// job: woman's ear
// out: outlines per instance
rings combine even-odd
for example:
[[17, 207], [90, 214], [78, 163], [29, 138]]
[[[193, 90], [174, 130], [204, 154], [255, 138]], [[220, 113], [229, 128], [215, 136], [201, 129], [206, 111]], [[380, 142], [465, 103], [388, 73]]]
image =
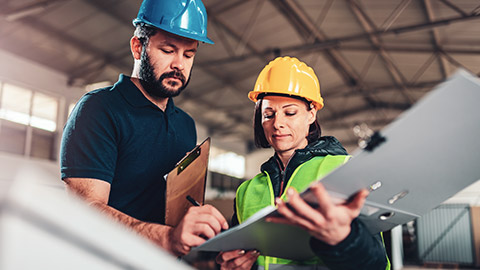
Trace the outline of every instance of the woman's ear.
[[135, 60], [140, 60], [142, 51], [143, 50], [143, 46], [138, 37], [134, 36], [133, 36], [130, 41], [131, 51], [133, 56]]
[[314, 123], [316, 119], [317, 109], [314, 107], [313, 107], [307, 112], [309, 113], [308, 116], [308, 124], [310, 125]]

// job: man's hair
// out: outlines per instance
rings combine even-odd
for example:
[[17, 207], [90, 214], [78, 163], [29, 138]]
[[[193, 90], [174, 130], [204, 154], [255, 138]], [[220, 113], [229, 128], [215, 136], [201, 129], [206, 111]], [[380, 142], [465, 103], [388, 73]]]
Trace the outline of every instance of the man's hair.
[[138, 38], [141, 43], [143, 47], [146, 47], [148, 45], [150, 37], [156, 34], [158, 29], [154, 27], [142, 23], [137, 25], [135, 30], [134, 32], [134, 36]]
[[[254, 129], [254, 139], [255, 145], [259, 148], [269, 148], [270, 146], [265, 136], [264, 130], [262, 124], [262, 114], [261, 109], [264, 95], [256, 102], [255, 106], [253, 123]], [[321, 127], [316, 118], [315, 121], [311, 124], [309, 128], [309, 132], [306, 138], [309, 144], [318, 140], [321, 136]], [[306, 103], [307, 111], [312, 109], [310, 102], [304, 99], [298, 98]]]

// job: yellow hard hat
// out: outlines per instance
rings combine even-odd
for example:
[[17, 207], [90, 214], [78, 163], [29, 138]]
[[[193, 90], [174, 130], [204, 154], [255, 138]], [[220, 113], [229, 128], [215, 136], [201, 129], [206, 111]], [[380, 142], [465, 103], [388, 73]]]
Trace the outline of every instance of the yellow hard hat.
[[312, 68], [295, 58], [288, 57], [279, 57], [270, 62], [260, 73], [258, 77], [253, 91], [250, 91], [248, 95], [249, 99], [255, 102], [258, 100], [258, 96], [263, 93], [283, 94], [301, 97], [311, 102], [318, 111], [324, 106], [322, 96], [321, 98], [319, 81]]

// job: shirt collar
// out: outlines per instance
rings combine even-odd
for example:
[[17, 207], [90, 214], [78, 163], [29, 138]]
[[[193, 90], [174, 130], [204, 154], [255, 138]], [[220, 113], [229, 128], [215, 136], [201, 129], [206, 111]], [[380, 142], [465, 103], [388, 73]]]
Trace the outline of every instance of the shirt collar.
[[[122, 95], [128, 103], [134, 107], [143, 107], [150, 106], [160, 110], [157, 106], [147, 99], [134, 83], [131, 81], [131, 77], [120, 73], [118, 83], [115, 83], [114, 88], [117, 88]], [[169, 98], [165, 111], [167, 113], [173, 112], [175, 108], [174, 103], [172, 98]], [[117, 85], [122, 85], [122, 87], [117, 87]]]

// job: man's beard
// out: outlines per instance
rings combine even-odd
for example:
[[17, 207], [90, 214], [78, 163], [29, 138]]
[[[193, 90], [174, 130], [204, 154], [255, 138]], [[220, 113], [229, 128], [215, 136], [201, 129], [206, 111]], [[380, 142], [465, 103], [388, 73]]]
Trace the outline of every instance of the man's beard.
[[[158, 98], [166, 98], [178, 96], [186, 87], [190, 80], [190, 73], [187, 81], [184, 75], [179, 71], [175, 70], [170, 72], [163, 73], [157, 81], [154, 70], [147, 52], [143, 50], [141, 55], [141, 59], [139, 75], [141, 85], [150, 96]], [[171, 87], [167, 87], [163, 84], [163, 80], [167, 78], [175, 78], [181, 81], [182, 86], [175, 90]]]

